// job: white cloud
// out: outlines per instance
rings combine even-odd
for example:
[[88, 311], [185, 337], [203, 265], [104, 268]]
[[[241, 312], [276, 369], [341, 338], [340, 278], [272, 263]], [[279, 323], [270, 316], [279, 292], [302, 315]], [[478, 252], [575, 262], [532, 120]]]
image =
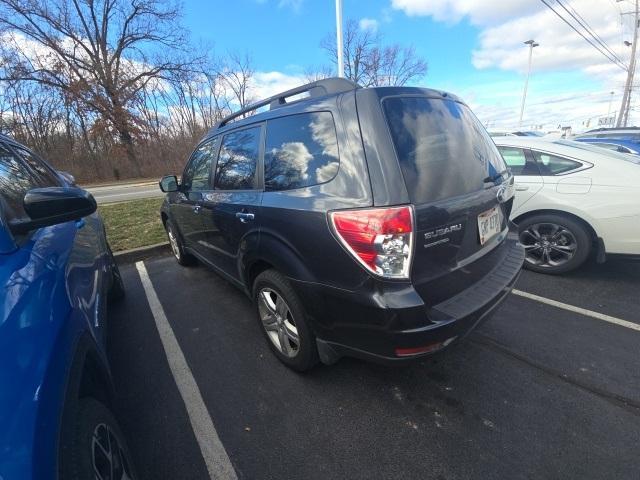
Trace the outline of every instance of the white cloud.
[[369, 30], [375, 32], [378, 30], [379, 23], [376, 19], [368, 18], [362, 18], [359, 22], [359, 28], [362, 30]]
[[266, 98], [290, 89], [297, 87], [306, 83], [304, 76], [290, 75], [276, 71], [269, 72], [256, 72], [251, 79], [250, 90], [250, 97], [257, 100]]
[[282, 8], [286, 7], [290, 8], [296, 12], [298, 12], [300, 9], [304, 0], [280, 0], [277, 7]]
[[[533, 50], [532, 83], [534, 87], [552, 73], [565, 72], [569, 83], [559, 82], [541, 92], [531, 91], [524, 118], [546, 119], [538, 123], [568, 121], [582, 117], [578, 123], [600, 113], [606, 116], [611, 90], [617, 91], [612, 110], [619, 108], [620, 96], [626, 76], [626, 71], [612, 63], [573, 30], [541, 2], [528, 0], [391, 0], [392, 7], [410, 16], [428, 16], [437, 21], [451, 24], [467, 21], [479, 30], [478, 46], [472, 51], [472, 64], [477, 70], [496, 69], [524, 74], [527, 68], [528, 48], [523, 42], [532, 38], [541, 45]], [[620, 14], [614, 3], [600, 0], [565, 0], [568, 9], [576, 11], [625, 64], [629, 61], [630, 49], [624, 46]], [[501, 91], [487, 84], [485, 94], [480, 94], [482, 87], [474, 88], [470, 95], [478, 94], [477, 110], [479, 114], [509, 127], [517, 121], [523, 85], [512, 82]], [[625, 18], [625, 32], [630, 36], [633, 21], [628, 14]], [[554, 2], [550, 2], [559, 13], [570, 19], [569, 14]], [[581, 93], [582, 98], [568, 98], [567, 91]], [[598, 85], [591, 94], [585, 93], [585, 85]]]
[[392, 0], [392, 8], [403, 11], [410, 16], [431, 16], [437, 21], [455, 23], [467, 16], [472, 24], [481, 25], [489, 24], [506, 19], [512, 18], [517, 15], [523, 15], [538, 9], [538, 2], [531, 0], [485, 0], [481, 1], [473, 0]]

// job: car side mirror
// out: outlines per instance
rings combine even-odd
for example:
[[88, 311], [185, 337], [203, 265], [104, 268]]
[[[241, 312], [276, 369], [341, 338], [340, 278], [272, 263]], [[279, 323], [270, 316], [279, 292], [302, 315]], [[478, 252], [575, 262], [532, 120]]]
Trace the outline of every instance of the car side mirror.
[[34, 229], [58, 224], [70, 221], [78, 220], [95, 212], [97, 208], [96, 201], [90, 193], [77, 187], [49, 187], [29, 190], [26, 194], [23, 201], [24, 209], [30, 219], [11, 222], [10, 227], [14, 233], [25, 233]]
[[168, 175], [170, 176], [165, 176], [160, 180], [159, 185], [161, 191], [166, 193], [178, 191], [179, 187], [177, 177], [174, 175]]

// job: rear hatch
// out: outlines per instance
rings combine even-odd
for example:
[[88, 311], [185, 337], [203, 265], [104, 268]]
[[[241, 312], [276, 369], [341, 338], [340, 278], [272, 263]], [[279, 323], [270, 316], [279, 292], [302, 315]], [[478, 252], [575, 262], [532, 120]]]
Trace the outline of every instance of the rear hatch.
[[428, 306], [433, 306], [459, 293], [480, 280], [498, 265], [506, 254], [504, 243], [512, 201], [512, 179], [500, 154], [483, 127], [467, 106], [453, 99], [414, 95], [403, 95], [384, 98], [382, 104], [411, 203], [415, 210], [415, 242], [411, 278], [414, 286]]

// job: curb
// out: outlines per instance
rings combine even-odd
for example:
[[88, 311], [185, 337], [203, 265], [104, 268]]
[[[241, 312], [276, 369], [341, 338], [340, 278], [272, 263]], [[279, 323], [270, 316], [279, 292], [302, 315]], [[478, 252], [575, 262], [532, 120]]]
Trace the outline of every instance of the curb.
[[170, 252], [169, 241], [156, 244], [117, 252], [114, 252], [114, 258], [119, 265], [127, 264], [166, 254]]

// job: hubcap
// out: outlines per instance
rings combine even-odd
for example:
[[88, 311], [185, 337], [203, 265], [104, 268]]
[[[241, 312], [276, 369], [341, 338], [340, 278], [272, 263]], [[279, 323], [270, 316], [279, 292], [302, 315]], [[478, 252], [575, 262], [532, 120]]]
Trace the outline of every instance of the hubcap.
[[557, 267], [566, 263], [573, 258], [577, 249], [577, 241], [573, 233], [565, 227], [554, 223], [539, 223], [531, 225], [520, 233], [520, 241], [525, 248], [526, 254], [526, 262], [532, 265], [545, 268]]
[[177, 238], [173, 231], [171, 227], [170, 226], [167, 230], [169, 240], [172, 251], [175, 257], [179, 260], [180, 258], [180, 250]]
[[92, 438], [92, 444], [91, 448], [92, 458], [92, 463], [96, 480], [132, 480], [131, 471], [125, 453], [116, 436], [109, 426], [105, 424], [99, 424], [94, 430]]
[[300, 343], [298, 332], [293, 316], [285, 300], [276, 292], [269, 288], [262, 288], [258, 294], [258, 308], [261, 321], [264, 328], [275, 347], [283, 354], [290, 358], [295, 357], [299, 351]]

